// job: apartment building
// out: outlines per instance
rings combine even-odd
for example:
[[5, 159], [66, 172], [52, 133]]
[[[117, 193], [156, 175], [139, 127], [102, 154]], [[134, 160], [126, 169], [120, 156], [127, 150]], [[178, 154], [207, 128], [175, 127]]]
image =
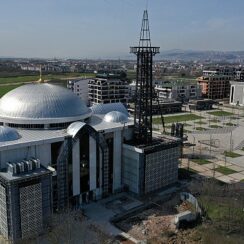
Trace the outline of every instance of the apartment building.
[[87, 104], [85, 105], [89, 105], [88, 94], [88, 87], [89, 79], [80, 79], [76, 80], [71, 80], [67, 81], [67, 88], [71, 90], [78, 96]]
[[89, 98], [91, 105], [98, 104], [103, 103], [101, 104], [112, 103], [116, 103], [120, 102], [124, 104], [128, 103], [129, 96], [129, 92], [128, 83], [125, 81], [120, 79], [114, 78], [95, 78], [89, 80], [88, 85], [89, 94]]
[[159, 83], [155, 85], [155, 90], [158, 95], [159, 99], [168, 100], [168, 99], [173, 100], [184, 102], [188, 102], [187, 101], [201, 98], [202, 94], [200, 85], [195, 82], [177, 81], [167, 81], [165, 82], [157, 82]]

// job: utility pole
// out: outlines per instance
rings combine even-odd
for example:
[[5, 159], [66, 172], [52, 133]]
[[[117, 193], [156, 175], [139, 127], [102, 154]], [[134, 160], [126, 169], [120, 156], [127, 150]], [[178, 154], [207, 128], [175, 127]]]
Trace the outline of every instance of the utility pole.
[[210, 155], [211, 157], [212, 144], [212, 134], [210, 134]]
[[230, 153], [233, 149], [231, 148], [233, 147], [232, 143], [233, 145], [232, 138], [232, 130], [230, 133]]

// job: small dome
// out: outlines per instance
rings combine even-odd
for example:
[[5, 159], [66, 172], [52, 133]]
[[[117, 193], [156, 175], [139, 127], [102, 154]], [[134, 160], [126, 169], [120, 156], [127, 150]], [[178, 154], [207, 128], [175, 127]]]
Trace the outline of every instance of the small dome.
[[125, 114], [125, 115], [129, 116], [128, 112], [125, 106], [121, 103], [108, 103], [106, 104], [97, 104], [92, 106], [91, 109], [93, 112], [93, 114], [100, 114], [104, 115], [110, 112], [114, 111], [118, 111]]
[[75, 121], [84, 119], [90, 117], [91, 111], [82, 100], [71, 91], [66, 88], [56, 85], [45, 83], [41, 83], [39, 84], [30, 84], [21, 86], [9, 92], [0, 99], [0, 121], [5, 123], [26, 124], [40, 124], [63, 123]]
[[108, 113], [104, 116], [104, 121], [107, 122], [120, 123], [124, 123], [128, 122], [128, 116], [125, 114], [121, 112], [116, 111], [112, 111]]
[[12, 141], [17, 140], [21, 137], [20, 136], [16, 129], [4, 126], [0, 126], [0, 142]]

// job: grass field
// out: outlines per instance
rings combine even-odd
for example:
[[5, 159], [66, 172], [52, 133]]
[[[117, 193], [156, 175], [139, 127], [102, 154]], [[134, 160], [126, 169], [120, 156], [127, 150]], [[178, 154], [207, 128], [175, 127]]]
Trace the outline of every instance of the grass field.
[[206, 122], [202, 121], [196, 121], [195, 124], [199, 124], [201, 125], [208, 124]]
[[32, 75], [28, 76], [24, 76], [10, 77], [0, 77], [0, 84], [4, 84], [19, 83], [29, 82], [34, 81], [39, 79], [39, 76], [37, 75]]
[[205, 131], [206, 129], [202, 127], [196, 127], [195, 129], [199, 131]]
[[211, 161], [204, 159], [193, 159], [190, 161], [194, 161], [193, 162], [198, 164], [201, 165], [207, 164], [211, 163]]
[[222, 110], [218, 111], [208, 112], [208, 114], [221, 117], [222, 116], [230, 116], [234, 114], [229, 112], [224, 111], [220, 111]]
[[[5, 84], [18, 83], [22, 83], [27, 82], [36, 81], [39, 79], [39, 75], [29, 75], [31, 76], [26, 75], [24, 76], [5, 77], [0, 77], [0, 84]], [[87, 78], [95, 77], [95, 74], [91, 73], [62, 73], [60, 74], [49, 74], [43, 75], [43, 79], [46, 80], [56, 80], [69, 78], [76, 77], [89, 77]]]
[[1, 97], [7, 93], [8, 92], [20, 86], [21, 85], [8, 85], [4, 86], [0, 86], [0, 97]]
[[225, 151], [224, 154], [227, 158], [228, 157], [234, 158], [242, 156], [242, 155], [239, 154], [231, 151]]
[[[25, 75], [23, 76], [4, 77], [0, 77], [0, 97], [1, 97], [11, 90], [16, 88], [28, 82], [36, 81], [39, 79], [39, 75]], [[57, 82], [61, 84], [59, 85], [66, 86], [66, 79], [74, 77], [85, 77], [90, 78], [95, 77], [95, 74], [91, 73], [65, 73], [61, 74], [51, 74], [43, 75], [43, 80], [48, 80], [52, 82]]]
[[213, 128], [222, 128], [222, 126], [215, 125], [211, 125], [208, 127]]
[[[166, 124], [169, 123], [182, 122], [195, 120], [203, 118], [199, 116], [194, 114], [185, 114], [183, 115], [170, 116], [164, 117], [164, 120]], [[157, 118], [153, 118], [153, 123], [156, 124], [161, 124], [161, 118], [159, 117]]]
[[236, 173], [236, 171], [229, 168], [223, 166], [220, 166], [214, 170], [225, 175], [227, 175], [231, 174]]
[[220, 218], [224, 218], [228, 212], [228, 210], [225, 204], [216, 202], [215, 201], [206, 197], [202, 197], [201, 200], [201, 202], [207, 211], [208, 215], [209, 218], [213, 220], [217, 220], [217, 222]]
[[236, 126], [236, 124], [229, 122], [224, 125], [228, 126]]

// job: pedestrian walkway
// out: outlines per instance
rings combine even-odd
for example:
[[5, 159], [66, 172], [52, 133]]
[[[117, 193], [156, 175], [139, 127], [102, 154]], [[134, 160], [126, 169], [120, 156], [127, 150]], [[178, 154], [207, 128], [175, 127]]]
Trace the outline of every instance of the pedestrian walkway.
[[[205, 164], [201, 165], [191, 160], [183, 160], [181, 165], [180, 168], [188, 169], [189, 168], [195, 172], [197, 172], [196, 173], [195, 177], [199, 178], [200, 177], [210, 178], [214, 178], [225, 183], [226, 183], [230, 184], [239, 182], [244, 180], [244, 167], [239, 166], [234, 164], [233, 163], [220, 160], [219, 161], [211, 160], [207, 160], [210, 162]], [[226, 173], [222, 173], [217, 170], [219, 167], [223, 167], [226, 169]]]
[[128, 211], [143, 204], [143, 203], [124, 193], [121, 193], [101, 200], [97, 202], [93, 202], [83, 206], [84, 213], [88, 218], [90, 222], [90, 223], [94, 223], [100, 227], [102, 231], [114, 237], [119, 235], [124, 237], [128, 239], [134, 243], [138, 243], [139, 241], [134, 238], [127, 233], [124, 232], [113, 225], [110, 221], [111, 219], [119, 213]]

